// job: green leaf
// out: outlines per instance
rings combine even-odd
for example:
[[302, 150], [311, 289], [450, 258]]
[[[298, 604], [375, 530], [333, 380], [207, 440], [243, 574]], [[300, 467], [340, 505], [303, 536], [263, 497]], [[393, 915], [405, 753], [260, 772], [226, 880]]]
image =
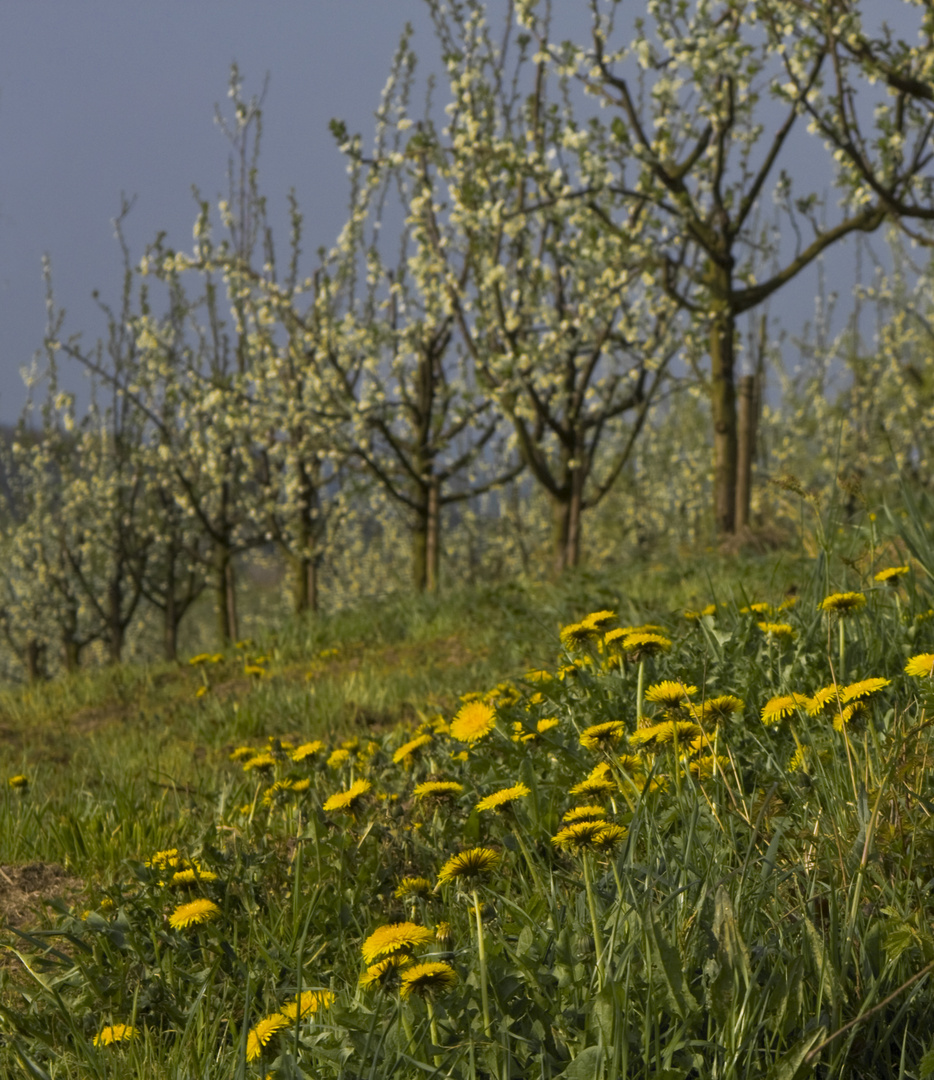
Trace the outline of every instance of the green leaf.
[[579, 1053], [560, 1076], [560, 1080], [594, 1080], [602, 1074], [604, 1055], [603, 1048], [599, 1046], [589, 1046]]
[[684, 984], [681, 957], [678, 948], [666, 938], [656, 917], [646, 924], [657, 958], [656, 968], [662, 975], [671, 1007], [682, 1020], [698, 1009], [697, 1003], [690, 991]]
[[813, 1071], [813, 1066], [805, 1065], [805, 1059], [812, 1048], [820, 1043], [825, 1036], [825, 1028], [821, 1028], [803, 1037], [794, 1044], [790, 1050], [774, 1063], [765, 1075], [764, 1080], [801, 1080]]
[[919, 1065], [919, 1075], [922, 1080], [926, 1080], [934, 1074], [934, 1046], [925, 1052], [922, 1056]]

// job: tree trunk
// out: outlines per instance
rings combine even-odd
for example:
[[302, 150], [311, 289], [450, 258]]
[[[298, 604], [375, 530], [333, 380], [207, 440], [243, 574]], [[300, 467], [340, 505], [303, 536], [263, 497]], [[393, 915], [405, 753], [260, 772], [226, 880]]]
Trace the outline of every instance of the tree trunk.
[[737, 533], [749, 526], [751, 499], [752, 471], [756, 440], [757, 412], [756, 375], [747, 375], [740, 378], [738, 390], [738, 442], [736, 493], [736, 527]]
[[427, 592], [436, 592], [439, 586], [440, 560], [440, 486], [437, 478], [432, 478], [428, 492], [425, 546], [425, 569], [426, 573], [425, 585]]
[[231, 552], [227, 545], [219, 543], [215, 547], [215, 577], [214, 581], [215, 603], [218, 636], [222, 645], [227, 645], [238, 637], [235, 584]]
[[318, 572], [317, 560], [314, 556], [305, 556], [291, 556], [289, 560], [291, 565], [292, 583], [293, 614], [300, 615], [310, 612], [318, 612]]
[[121, 583], [118, 577], [114, 577], [108, 585], [108, 618], [107, 643], [110, 662], [117, 664], [121, 661], [125, 629], [122, 618], [122, 592]]
[[41, 654], [42, 650], [39, 641], [34, 638], [28, 641], [25, 650], [25, 664], [29, 683], [34, 684], [42, 679], [41, 662]]
[[560, 576], [563, 571], [578, 565], [580, 558], [581, 514], [582, 507], [579, 492], [573, 492], [568, 497], [553, 496], [552, 506], [553, 520], [553, 570], [555, 578]]
[[174, 553], [170, 550], [167, 569], [165, 603], [163, 610], [163, 644], [164, 658], [169, 661], [175, 661], [177, 657], [177, 636], [179, 619], [176, 614], [176, 579]]
[[710, 344], [711, 366], [711, 402], [714, 436], [714, 506], [716, 529], [721, 536], [735, 533], [736, 523], [737, 440], [737, 423], [735, 377], [735, 315], [728, 309], [720, 312], [715, 318], [711, 329]]

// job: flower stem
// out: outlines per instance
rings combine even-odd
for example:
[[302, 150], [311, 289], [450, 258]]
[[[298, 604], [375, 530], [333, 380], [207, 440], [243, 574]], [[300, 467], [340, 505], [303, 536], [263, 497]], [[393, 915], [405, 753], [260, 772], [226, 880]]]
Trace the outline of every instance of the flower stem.
[[645, 663], [644, 658], [639, 660], [637, 680], [636, 726], [641, 726], [643, 701], [644, 675], [644, 667]]
[[845, 680], [845, 620], [842, 616], [838, 618], [839, 628], [839, 668], [838, 681], [842, 684]]
[[480, 969], [480, 979], [481, 999], [485, 1036], [490, 1037], [491, 1029], [488, 994], [486, 959], [481, 909], [476, 888], [473, 888], [472, 894], [478, 941], [478, 953]]
[[589, 858], [586, 853], [582, 853], [582, 863], [585, 888], [591, 920], [595, 948], [598, 991], [602, 989], [603, 981], [602, 957], [603, 949], [602, 935], [600, 930], [591, 878]]
[[[440, 1041], [436, 1016], [431, 998], [426, 995], [426, 1003], [429, 1020], [431, 1040], [434, 1046], [440, 1046]], [[433, 1062], [436, 1067], [440, 1067], [442, 1063], [442, 1057], [436, 1053], [433, 1057]]]

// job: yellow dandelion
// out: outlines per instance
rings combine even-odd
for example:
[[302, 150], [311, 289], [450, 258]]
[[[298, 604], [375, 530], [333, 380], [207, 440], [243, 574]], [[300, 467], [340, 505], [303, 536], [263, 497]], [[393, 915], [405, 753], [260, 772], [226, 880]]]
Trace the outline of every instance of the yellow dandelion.
[[634, 660], [640, 660], [645, 657], [653, 656], [671, 649], [671, 641], [666, 637], [654, 631], [639, 630], [630, 633], [623, 638], [622, 647], [623, 651], [632, 656]]
[[875, 581], [892, 586], [897, 586], [899, 577], [908, 574], [909, 570], [909, 566], [899, 566], [897, 567], [890, 567], [878, 572], [874, 576]]
[[314, 740], [300, 745], [291, 753], [291, 759], [298, 764], [320, 753], [324, 748], [324, 744], [319, 740]]
[[533, 684], [541, 684], [553, 681], [553, 676], [546, 669], [534, 669], [525, 673], [523, 677], [523, 681]]
[[821, 601], [818, 607], [827, 613], [841, 617], [847, 616], [857, 611], [866, 604], [866, 598], [864, 594], [859, 592], [842, 592], [830, 594]]
[[247, 1039], [246, 1052], [246, 1061], [253, 1061], [260, 1057], [265, 1047], [275, 1034], [289, 1025], [288, 1019], [280, 1013], [275, 1013], [262, 1019], [250, 1029]]
[[577, 821], [588, 820], [600, 820], [605, 819], [607, 815], [607, 811], [598, 805], [582, 805], [570, 809], [563, 816], [562, 821], [566, 824], [570, 824]]
[[594, 837], [592, 843], [595, 849], [605, 852], [611, 851], [624, 841], [628, 834], [628, 830], [624, 827], [614, 823], [607, 823]]
[[840, 699], [845, 704], [873, 694], [891, 684], [891, 680], [879, 677], [873, 677], [850, 684], [842, 688], [840, 692]]
[[94, 1036], [93, 1043], [96, 1046], [105, 1046], [120, 1042], [129, 1041], [136, 1037], [138, 1031], [134, 1026], [126, 1024], [117, 1024], [103, 1027], [99, 1033]]
[[351, 814], [355, 812], [357, 802], [371, 790], [372, 786], [371, 782], [365, 779], [358, 779], [347, 790], [336, 793], [328, 798], [323, 805], [323, 810], [327, 813], [338, 812]]
[[621, 721], [609, 721], [589, 726], [582, 731], [579, 738], [580, 745], [591, 750], [607, 749], [622, 738], [625, 733], [625, 724]]
[[734, 695], [727, 694], [713, 697], [703, 702], [699, 712], [700, 719], [705, 722], [710, 722], [714, 724], [719, 724], [744, 710], [746, 702]]
[[683, 617], [689, 621], [697, 622], [706, 617], [713, 616], [716, 612], [716, 604], [710, 604], [699, 610], [690, 609], [683, 611]]
[[13, 789], [23, 790], [28, 788], [30, 782], [28, 777], [24, 774], [18, 774], [9, 778], [8, 785]]
[[917, 677], [932, 677], [934, 674], [934, 653], [922, 653], [909, 658], [903, 670], [908, 674]]
[[280, 1014], [290, 1023], [294, 1023], [298, 1020], [314, 1014], [323, 1009], [329, 1008], [336, 996], [333, 992], [320, 990], [309, 990], [303, 992], [299, 997], [284, 1005]]
[[579, 851], [588, 848], [596, 847], [596, 839], [607, 826], [605, 822], [595, 819], [588, 819], [572, 823], [559, 831], [552, 839], [553, 845], [560, 848]]
[[419, 800], [428, 799], [444, 799], [451, 798], [463, 792], [464, 786], [458, 782], [433, 780], [435, 781], [426, 781], [416, 786], [413, 791], [414, 797]]
[[195, 692], [195, 698], [199, 699], [205, 696], [208, 692], [208, 687], [205, 685], [200, 685]]
[[603, 609], [589, 614], [582, 619], [581, 623], [597, 630], [605, 630], [616, 620], [617, 616], [616, 612], [608, 609]]
[[474, 807], [478, 811], [494, 810], [499, 811], [505, 809], [512, 803], [527, 796], [531, 793], [529, 788], [521, 782], [515, 785], [499, 790], [479, 801]]
[[161, 870], [179, 866], [179, 854], [177, 848], [159, 850], [144, 862], [146, 866], [154, 869]]
[[833, 726], [836, 731], [841, 732], [847, 727], [854, 718], [862, 719], [865, 715], [868, 709], [867, 704], [864, 699], [858, 699], [853, 701], [837, 711], [833, 719]]
[[461, 852], [449, 858], [442, 867], [438, 876], [438, 883], [443, 884], [459, 878], [476, 878], [493, 870], [499, 863], [501, 856], [497, 851], [487, 847], [476, 847]]
[[257, 678], [261, 678], [267, 674], [265, 669], [257, 664], [245, 664], [243, 671], [244, 675], [245, 675]]
[[758, 627], [766, 636], [783, 641], [790, 641], [794, 639], [797, 633], [791, 625], [786, 623], [768, 622], [758, 622]]
[[619, 791], [618, 785], [611, 776], [609, 763], [600, 762], [583, 781], [571, 787], [569, 791], [570, 795], [579, 795], [587, 797], [597, 797]]
[[659, 705], [668, 710], [674, 710], [686, 704], [688, 697], [697, 693], [697, 687], [692, 685], [686, 685], [673, 680], [664, 680], [647, 688], [644, 696], [645, 700]]
[[250, 771], [254, 770], [263, 771], [273, 769], [276, 764], [276, 759], [271, 752], [263, 752], [255, 756], [244, 762], [243, 767], [243, 771]]
[[400, 882], [394, 892], [394, 896], [399, 899], [421, 896], [425, 896], [431, 892], [432, 884], [430, 880], [424, 877], [414, 876], [406, 876]]
[[407, 953], [434, 940], [434, 932], [430, 929], [408, 921], [381, 926], [371, 933], [360, 948], [365, 964], [370, 965], [387, 955], [401, 952]]
[[810, 699], [805, 695], [793, 693], [784, 695], [779, 695], [772, 698], [762, 707], [761, 717], [763, 724], [775, 724], [787, 717], [793, 716], [798, 710], [806, 711], [810, 703]]
[[169, 918], [169, 925], [175, 929], [182, 929], [208, 922], [220, 915], [221, 911], [217, 904], [208, 899], [202, 898], [176, 907]]
[[211, 654], [203, 653], [192, 657], [189, 661], [189, 665], [194, 666], [198, 666], [209, 662], [211, 658]]
[[703, 729], [697, 724], [692, 721], [684, 720], [667, 720], [660, 723], [639, 729], [630, 736], [629, 741], [631, 747], [636, 748], [656, 749], [675, 742], [684, 745], [699, 736], [703, 735]]
[[171, 879], [171, 885], [187, 885], [194, 884], [201, 882], [209, 883], [218, 880], [218, 875], [212, 871], [204, 869], [198, 866], [189, 867], [175, 872]]
[[412, 965], [401, 972], [400, 979], [400, 994], [402, 998], [408, 998], [413, 992], [425, 996], [451, 987], [457, 983], [457, 975], [455, 971], [449, 964], [442, 962], [426, 962]]
[[450, 731], [452, 738], [462, 742], [472, 743], [484, 737], [492, 731], [495, 724], [496, 712], [491, 706], [478, 700], [468, 702], [462, 706], [452, 721]]
[[790, 772], [807, 771], [807, 762], [810, 755], [808, 748], [800, 744], [796, 749], [789, 762], [788, 768]]
[[248, 760], [256, 756], [258, 752], [255, 748], [248, 746], [239, 746], [232, 751], [229, 756], [229, 760], [237, 762]]
[[439, 921], [435, 928], [435, 934], [436, 940], [440, 943], [447, 943], [453, 939], [453, 932], [450, 923], [446, 921]]
[[729, 758], [722, 755], [715, 756], [709, 753], [691, 761], [689, 767], [692, 774], [701, 780], [712, 778], [715, 770], [718, 774], [722, 774], [730, 764]]
[[351, 749], [346, 747], [341, 747], [333, 751], [328, 758], [326, 763], [328, 768], [336, 769], [343, 765], [351, 757]]
[[551, 717], [540, 719], [536, 725], [536, 730], [538, 734], [543, 734], [559, 725], [559, 719]]
[[432, 742], [433, 738], [431, 734], [425, 733], [408, 741], [401, 746], [394, 752], [392, 760], [394, 764], [404, 763], [406, 765], [411, 764], [414, 755], [416, 751]]
[[408, 954], [396, 952], [390, 955], [372, 965], [368, 966], [358, 981], [360, 986], [365, 989], [371, 989], [376, 985], [384, 988], [397, 982], [401, 969], [412, 964], [412, 959]]
[[740, 609], [740, 614], [745, 614], [768, 615], [772, 613], [772, 606], [766, 602], [756, 602]]
[[565, 650], [571, 653], [576, 653], [583, 649], [601, 634], [597, 627], [589, 625], [584, 622], [579, 622], [566, 625], [560, 629], [559, 635], [560, 643]]

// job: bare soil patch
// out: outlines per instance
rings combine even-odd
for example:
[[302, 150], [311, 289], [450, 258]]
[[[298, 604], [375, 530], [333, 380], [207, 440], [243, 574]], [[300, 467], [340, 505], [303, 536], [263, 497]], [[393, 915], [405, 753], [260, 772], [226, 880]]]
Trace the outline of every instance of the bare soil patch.
[[75, 893], [83, 887], [83, 881], [69, 874], [60, 864], [36, 862], [24, 865], [0, 865], [0, 927], [18, 927], [34, 921], [41, 910], [43, 902]]

